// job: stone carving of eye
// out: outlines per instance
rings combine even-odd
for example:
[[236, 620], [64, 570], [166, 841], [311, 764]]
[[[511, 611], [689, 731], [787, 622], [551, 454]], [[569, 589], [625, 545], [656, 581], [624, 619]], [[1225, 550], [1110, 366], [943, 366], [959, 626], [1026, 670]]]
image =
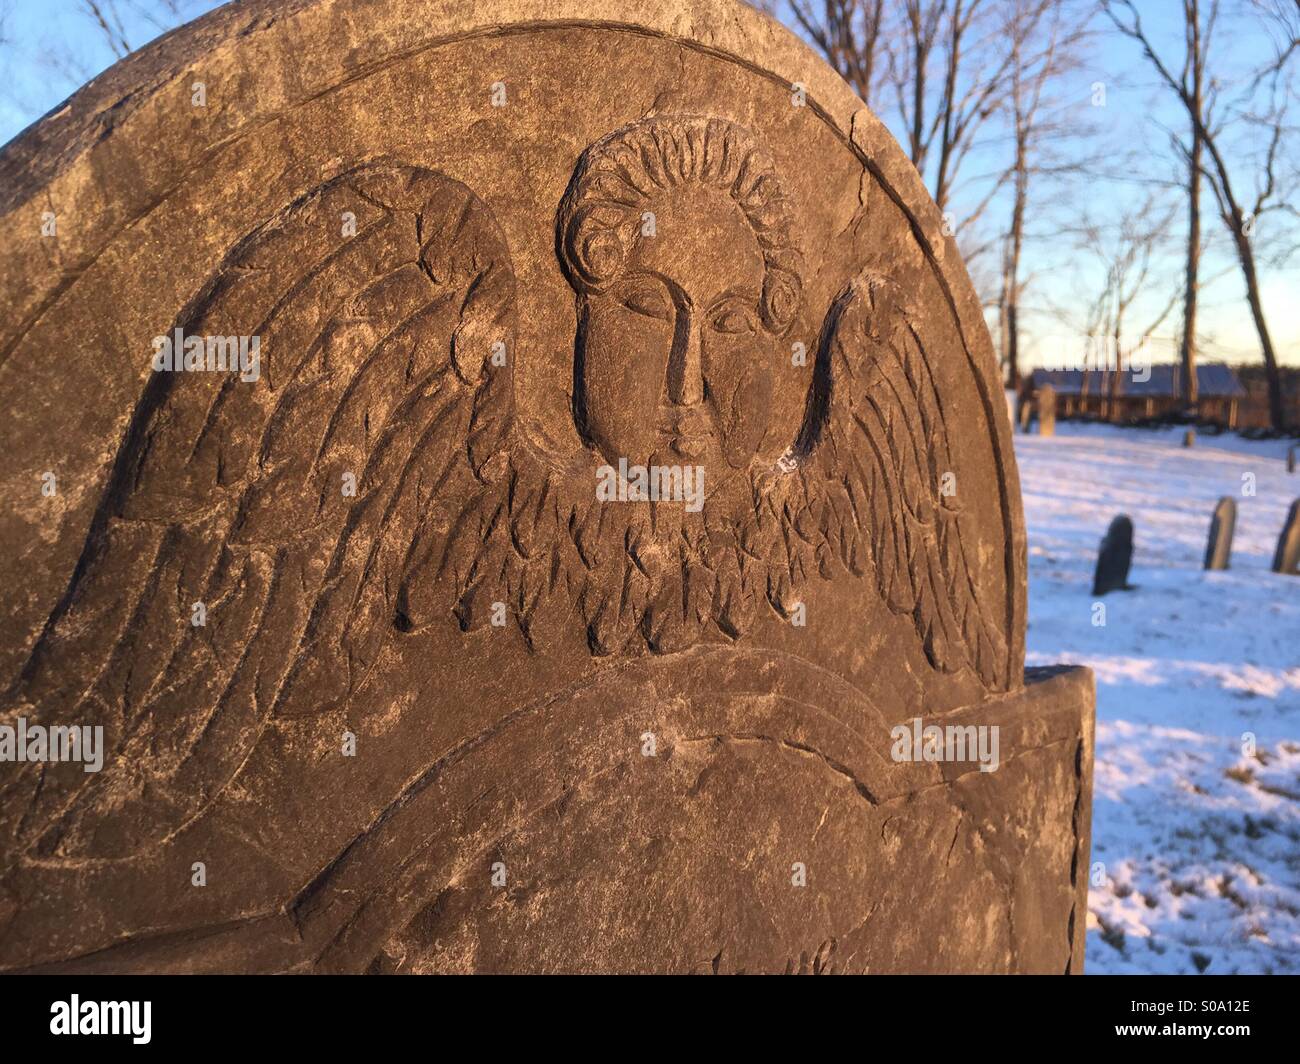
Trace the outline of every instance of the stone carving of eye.
[[756, 332], [758, 327], [757, 317], [753, 309], [742, 299], [732, 298], [717, 306], [710, 313], [709, 324], [714, 331], [725, 334], [746, 334]]
[[640, 315], [667, 321], [672, 319], [672, 305], [666, 293], [659, 287], [645, 283], [632, 285], [624, 294], [621, 301], [625, 307]]

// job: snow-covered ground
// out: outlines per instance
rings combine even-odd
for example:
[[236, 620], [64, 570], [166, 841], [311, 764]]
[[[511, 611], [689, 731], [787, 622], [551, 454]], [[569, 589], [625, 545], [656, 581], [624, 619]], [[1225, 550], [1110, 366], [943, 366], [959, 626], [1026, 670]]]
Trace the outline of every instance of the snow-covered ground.
[[[1097, 732], [1092, 858], [1086, 970], [1091, 973], [1300, 973], [1300, 577], [1272, 574], [1268, 568], [1291, 499], [1300, 496], [1300, 473], [1286, 474], [1284, 442], [1201, 436], [1192, 450], [1181, 447], [1182, 429], [1151, 431], [1059, 423], [1056, 438], [1016, 435], [1029, 540], [1028, 664], [1081, 663], [1096, 670]], [[1091, 581], [1099, 542], [1113, 516], [1127, 512], [1136, 526], [1131, 591], [1105, 595], [1105, 625], [1094, 626]], [[1238, 516], [1230, 571], [1201, 570], [1212, 507], [1225, 494], [1237, 499]]]

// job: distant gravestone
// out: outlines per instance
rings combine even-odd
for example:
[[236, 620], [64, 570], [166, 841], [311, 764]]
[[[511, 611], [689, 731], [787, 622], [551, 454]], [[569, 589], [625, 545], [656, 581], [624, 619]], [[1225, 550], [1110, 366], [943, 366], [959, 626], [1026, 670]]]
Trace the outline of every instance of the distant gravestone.
[[1037, 403], [1039, 422], [1039, 435], [1048, 437], [1054, 436], [1055, 427], [1056, 395], [1054, 388], [1048, 384], [1037, 391]]
[[1033, 404], [1026, 398], [1022, 398], [1018, 418], [1019, 425], [1022, 433], [1028, 434], [1033, 416]]
[[1106, 535], [1101, 542], [1092, 591], [1093, 595], [1103, 595], [1115, 590], [1129, 590], [1128, 576], [1133, 550], [1133, 523], [1127, 515], [1119, 515], [1112, 522]]
[[1292, 502], [1285, 524], [1279, 536], [1272, 567], [1273, 572], [1296, 575], [1300, 573], [1300, 498]]
[[1296, 471], [1297, 461], [1297, 452], [1300, 451], [1300, 445], [1294, 445], [1289, 448], [1287, 458], [1287, 473], [1293, 473]]
[[1236, 504], [1233, 498], [1226, 496], [1220, 499], [1213, 512], [1208, 538], [1204, 562], [1204, 570], [1225, 570], [1229, 568], [1236, 517]]
[[1195, 432], [1189, 429], [1185, 433], [1183, 439], [1183, 448], [1189, 448], [1193, 447], [1196, 439]]

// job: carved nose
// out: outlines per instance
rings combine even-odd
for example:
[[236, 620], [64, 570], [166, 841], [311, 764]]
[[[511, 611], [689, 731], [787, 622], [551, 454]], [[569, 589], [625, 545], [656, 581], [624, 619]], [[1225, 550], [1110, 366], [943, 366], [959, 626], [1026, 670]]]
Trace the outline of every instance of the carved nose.
[[668, 369], [668, 399], [674, 405], [688, 406], [699, 404], [703, 399], [703, 386], [699, 329], [691, 313], [682, 313], [678, 320], [678, 335]]

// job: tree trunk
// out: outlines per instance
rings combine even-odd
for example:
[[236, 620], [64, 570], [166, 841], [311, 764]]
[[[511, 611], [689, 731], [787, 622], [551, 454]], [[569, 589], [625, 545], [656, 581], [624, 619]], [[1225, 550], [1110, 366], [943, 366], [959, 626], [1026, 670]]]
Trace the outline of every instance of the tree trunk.
[[923, 148], [925, 87], [925, 65], [928, 59], [928, 50], [924, 47], [918, 28], [914, 46], [914, 55], [915, 73], [913, 85], [913, 106], [914, 110], [911, 134], [911, 162], [922, 175], [925, 161]]
[[1103, 415], [1106, 420], [1113, 422], [1117, 420], [1116, 413], [1120, 388], [1122, 328], [1123, 314], [1127, 308], [1122, 291], [1122, 279], [1117, 285], [1117, 308], [1112, 339], [1114, 363], [1110, 373], [1107, 396]]
[[1185, 407], [1194, 412], [1198, 402], [1196, 332], [1199, 261], [1201, 250], [1200, 214], [1199, 206], [1201, 141], [1194, 133], [1188, 184], [1188, 232], [1184, 305], [1184, 324], [1180, 350], [1181, 375], [1181, 398]]
[[1249, 237], [1244, 230], [1244, 220], [1237, 211], [1233, 235], [1247, 288], [1247, 295], [1260, 342], [1265, 366], [1269, 397], [1270, 419], [1273, 429], [1280, 431], [1285, 429], [1281, 379], [1275, 353], [1266, 323], [1253, 251]]
[[1217, 184], [1223, 206], [1224, 219], [1233, 238], [1247, 290], [1247, 296], [1260, 343], [1268, 382], [1271, 427], [1278, 432], [1285, 428], [1280, 375], [1270, 335], [1267, 328], [1254, 255], [1247, 229], [1247, 220], [1234, 195], [1227, 166], [1217, 145], [1208, 135], [1199, 115], [1194, 118], [1203, 144], [1213, 160], [1218, 178]]
[[946, 209], [949, 186], [948, 166], [955, 146], [953, 142], [953, 128], [954, 114], [957, 107], [957, 74], [960, 63], [962, 2], [957, 0], [951, 15], [950, 44], [944, 86], [942, 134], [939, 158], [935, 181], [934, 198], [941, 215]]
[[[1201, 243], [1200, 211], [1202, 142], [1198, 129], [1199, 123], [1194, 121], [1192, 125], [1192, 146], [1189, 155], [1188, 192], [1188, 230], [1184, 306], [1184, 324], [1180, 350], [1181, 377], [1181, 397], [1185, 409], [1196, 413], [1199, 395], [1196, 359], [1196, 331]], [[1190, 106], [1203, 118], [1203, 65], [1198, 0], [1186, 0], [1185, 9], [1188, 49], [1188, 67], [1191, 73]]]
[[1268, 382], [1271, 428], [1281, 432], [1285, 427], [1280, 376], [1275, 353], [1266, 323], [1253, 250], [1247, 230], [1247, 219], [1234, 195], [1227, 166], [1217, 145], [1209, 135], [1199, 115], [1193, 115], [1197, 131], [1214, 164], [1224, 221], [1232, 236], [1247, 289], [1247, 296], [1260, 343]]
[[1002, 324], [1008, 387], [1018, 387], [1020, 381], [1018, 316], [1019, 294], [1019, 264], [1022, 256], [1028, 178], [1027, 139], [1023, 134], [1017, 136], [1013, 209], [1004, 270], [1004, 303]]

